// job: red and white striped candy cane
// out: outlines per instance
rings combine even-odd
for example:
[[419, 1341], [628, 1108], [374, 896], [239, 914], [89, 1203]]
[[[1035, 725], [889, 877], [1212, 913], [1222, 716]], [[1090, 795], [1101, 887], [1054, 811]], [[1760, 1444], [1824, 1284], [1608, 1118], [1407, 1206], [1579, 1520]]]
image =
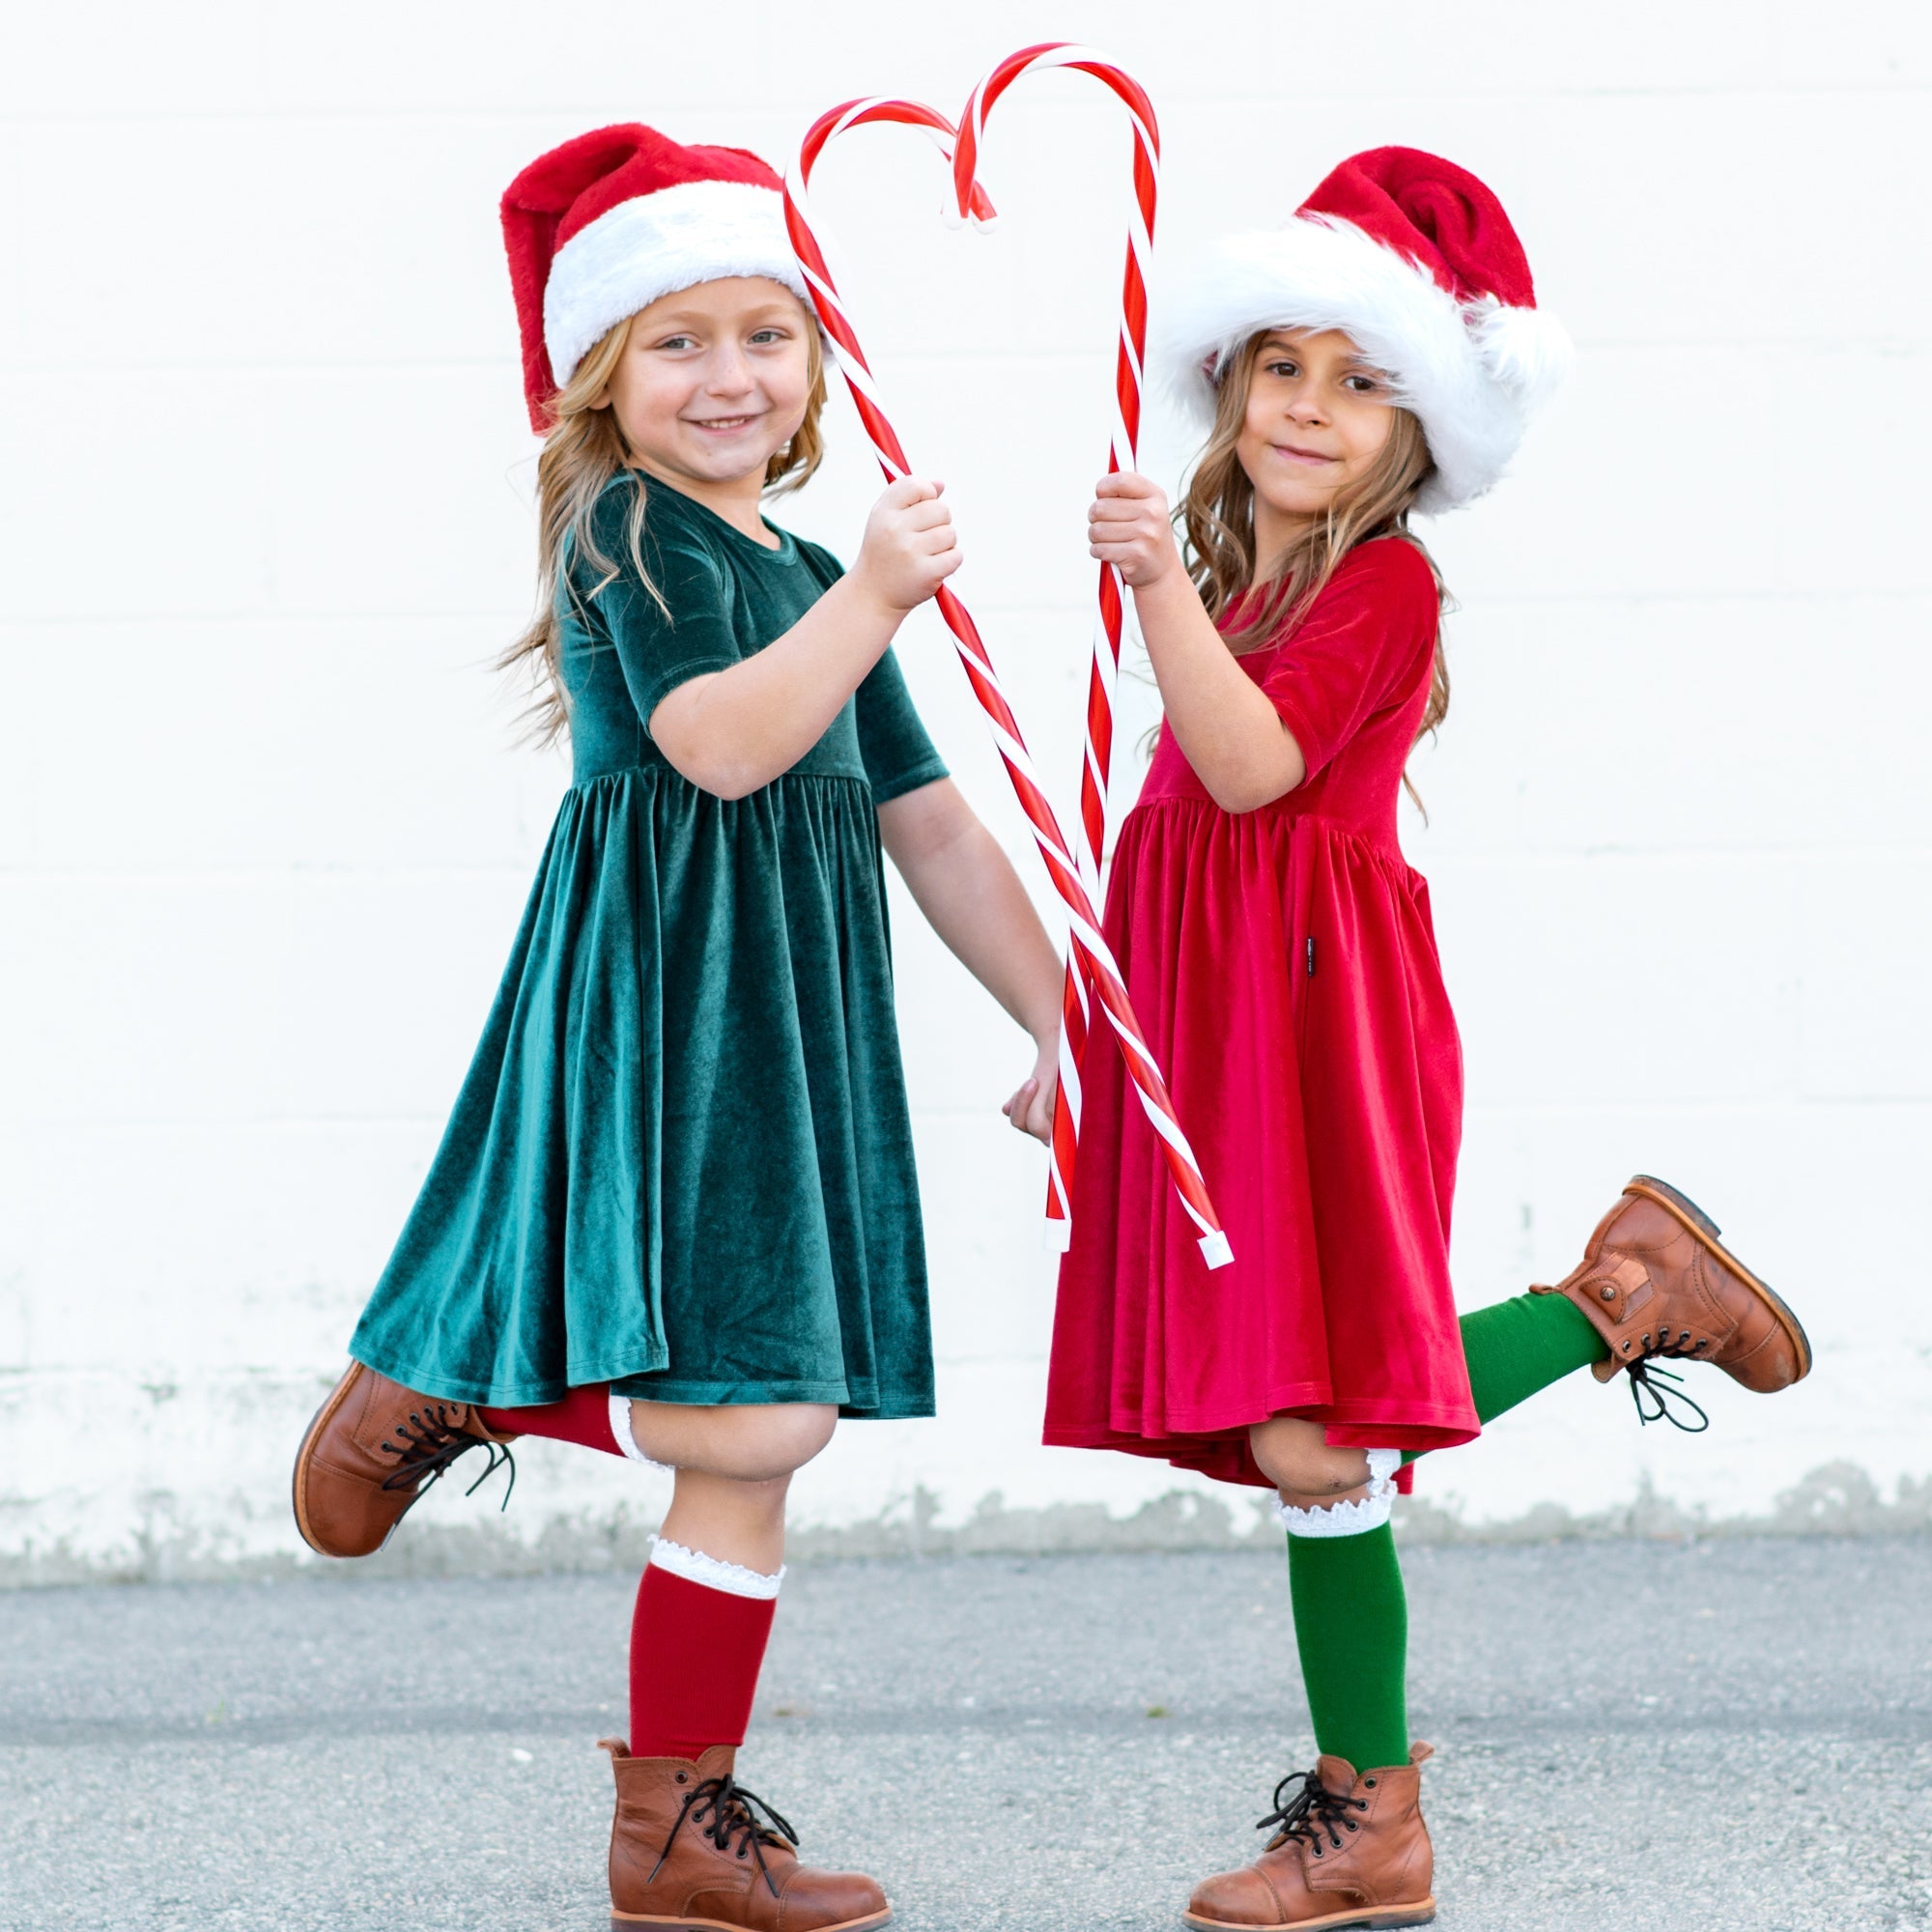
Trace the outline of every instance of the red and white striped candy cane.
[[[984, 716], [1055, 889], [1068, 911], [1071, 947], [1088, 983], [1122, 1043], [1127, 1068], [1162, 1148], [1183, 1208], [1196, 1226], [1204, 1258], [1215, 1268], [1232, 1260], [1232, 1253], [1101, 927], [1094, 900], [1038, 781], [1018, 724], [973, 618], [955, 594], [943, 585], [935, 600]], [[784, 181], [784, 212], [790, 240], [821, 322], [838, 353], [835, 358], [889, 482], [910, 474], [909, 461], [881, 406], [873, 375], [835, 283], [809, 212], [810, 174], [832, 137], [854, 127], [882, 122], [923, 128], [950, 151], [955, 132], [944, 117], [918, 102], [868, 97], [831, 110], [812, 124]], [[969, 219], [990, 220], [992, 207], [976, 187], [964, 194]]]
[[[976, 194], [980, 149], [987, 113], [1015, 81], [1037, 71], [1071, 69], [1092, 75], [1116, 94], [1128, 112], [1133, 131], [1133, 201], [1129, 218], [1115, 380], [1116, 418], [1108, 458], [1108, 472], [1136, 468], [1148, 307], [1148, 275], [1157, 197], [1159, 141], [1153, 106], [1143, 89], [1116, 64], [1094, 49], [1073, 43], [1042, 43], [1017, 51], [994, 67], [970, 96], [960, 119], [952, 161], [958, 213], [965, 219]], [[1099, 566], [1096, 619], [1088, 691], [1081, 778], [1082, 876], [1092, 899], [1099, 903], [1114, 724], [1114, 699], [1122, 638], [1125, 587], [1113, 565]], [[1084, 1058], [1090, 1028], [1088, 987], [1076, 950], [1069, 949], [1063, 999], [1063, 1021], [1046, 1211], [1048, 1225], [1063, 1247], [1070, 1237], [1070, 1202], [1080, 1122]]]

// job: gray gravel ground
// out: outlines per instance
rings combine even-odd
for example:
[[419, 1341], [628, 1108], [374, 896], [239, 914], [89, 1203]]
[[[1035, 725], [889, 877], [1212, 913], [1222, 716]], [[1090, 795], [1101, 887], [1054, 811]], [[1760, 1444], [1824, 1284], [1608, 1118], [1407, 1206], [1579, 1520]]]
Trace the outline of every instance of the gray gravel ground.
[[[59, 1589], [0, 1597], [0, 1924], [8, 1928], [271, 1928], [280, 1932], [602, 1932], [610, 1778], [594, 1738], [619, 1729], [630, 1585], [609, 1578]], [[1932, 1538], [1446, 1548], [1410, 1551], [1413, 1728], [1440, 1751], [1425, 1781], [1445, 1932], [1932, 1927]], [[888, 1882], [903, 1932], [1172, 1928], [1192, 1878], [1249, 1857], [1273, 1780], [1313, 1759], [1280, 1559], [1249, 1553], [827, 1563], [793, 1571], [743, 1772], [799, 1824], [814, 1861], [866, 1863]]]

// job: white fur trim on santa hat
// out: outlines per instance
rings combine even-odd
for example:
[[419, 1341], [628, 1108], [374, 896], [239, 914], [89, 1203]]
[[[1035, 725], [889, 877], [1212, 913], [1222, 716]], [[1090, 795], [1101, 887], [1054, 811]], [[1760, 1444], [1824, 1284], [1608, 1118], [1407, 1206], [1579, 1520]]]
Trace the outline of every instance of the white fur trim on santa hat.
[[1296, 216], [1279, 230], [1227, 239], [1165, 300], [1151, 360], [1164, 384], [1195, 412], [1211, 417], [1217, 372], [1255, 332], [1269, 327], [1343, 330], [1393, 381], [1399, 400], [1420, 417], [1436, 469], [1418, 500], [1418, 509], [1437, 512], [1474, 499], [1499, 480], [1520, 442], [1528, 419], [1569, 367], [1570, 341], [1559, 324], [1542, 312], [1487, 301], [1463, 306], [1422, 267], [1395, 253], [1350, 223], [1323, 216]]
[[559, 248], [553, 259], [544, 296], [545, 345], [557, 384], [566, 384], [583, 355], [610, 328], [658, 298], [704, 281], [730, 276], [764, 276], [781, 283], [809, 304], [807, 288], [789, 243], [779, 191], [748, 183], [701, 181], [679, 184], [621, 202], [587, 224]]

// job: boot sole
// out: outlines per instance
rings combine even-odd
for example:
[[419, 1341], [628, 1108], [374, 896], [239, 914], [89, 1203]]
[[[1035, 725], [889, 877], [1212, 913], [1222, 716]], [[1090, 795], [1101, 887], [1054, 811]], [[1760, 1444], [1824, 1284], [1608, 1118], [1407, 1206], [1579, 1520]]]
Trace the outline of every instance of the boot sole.
[[[638, 1915], [611, 1910], [611, 1932], [622, 1932], [626, 1926], [645, 1925], [672, 1928], [677, 1932], [746, 1932], [743, 1922], [684, 1916]], [[889, 1905], [884, 1911], [818, 1929], [818, 1932], [873, 1932], [891, 1922], [892, 1913]]]
[[1184, 1923], [1203, 1932], [1323, 1932], [1324, 1928], [1361, 1927], [1366, 1928], [1391, 1928], [1415, 1926], [1432, 1922], [1436, 1915], [1436, 1901], [1431, 1896], [1410, 1905], [1369, 1908], [1354, 1908], [1313, 1918], [1303, 1918], [1267, 1925], [1218, 1919], [1188, 1911], [1181, 1915]]
[[[310, 1447], [325, 1425], [328, 1422], [366, 1371], [361, 1363], [352, 1362], [350, 1372], [344, 1376], [313, 1416], [299, 1446], [292, 1476], [292, 1502], [298, 1528], [305, 1543], [320, 1554], [330, 1557], [340, 1557], [345, 1553], [326, 1547], [311, 1529], [306, 1507], [306, 1476]], [[374, 1554], [374, 1550], [355, 1554]]]
[[1624, 1191], [1645, 1197], [1666, 1209], [1764, 1302], [1786, 1332], [1796, 1351], [1799, 1367], [1794, 1382], [1805, 1378], [1812, 1367], [1812, 1350], [1800, 1320], [1781, 1298], [1721, 1244], [1719, 1226], [1684, 1193], [1653, 1176], [1634, 1175]]

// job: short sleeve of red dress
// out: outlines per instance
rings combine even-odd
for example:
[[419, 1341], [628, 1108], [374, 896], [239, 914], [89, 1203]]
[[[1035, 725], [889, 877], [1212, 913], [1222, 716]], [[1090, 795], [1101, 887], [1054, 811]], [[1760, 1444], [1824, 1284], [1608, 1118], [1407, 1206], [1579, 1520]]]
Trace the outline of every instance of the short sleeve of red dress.
[[1439, 619], [1439, 593], [1432, 568], [1420, 550], [1404, 539], [1381, 539], [1350, 552], [1260, 682], [1305, 757], [1308, 779], [1314, 779], [1379, 709], [1404, 700], [1413, 692], [1419, 653], [1433, 649]]

